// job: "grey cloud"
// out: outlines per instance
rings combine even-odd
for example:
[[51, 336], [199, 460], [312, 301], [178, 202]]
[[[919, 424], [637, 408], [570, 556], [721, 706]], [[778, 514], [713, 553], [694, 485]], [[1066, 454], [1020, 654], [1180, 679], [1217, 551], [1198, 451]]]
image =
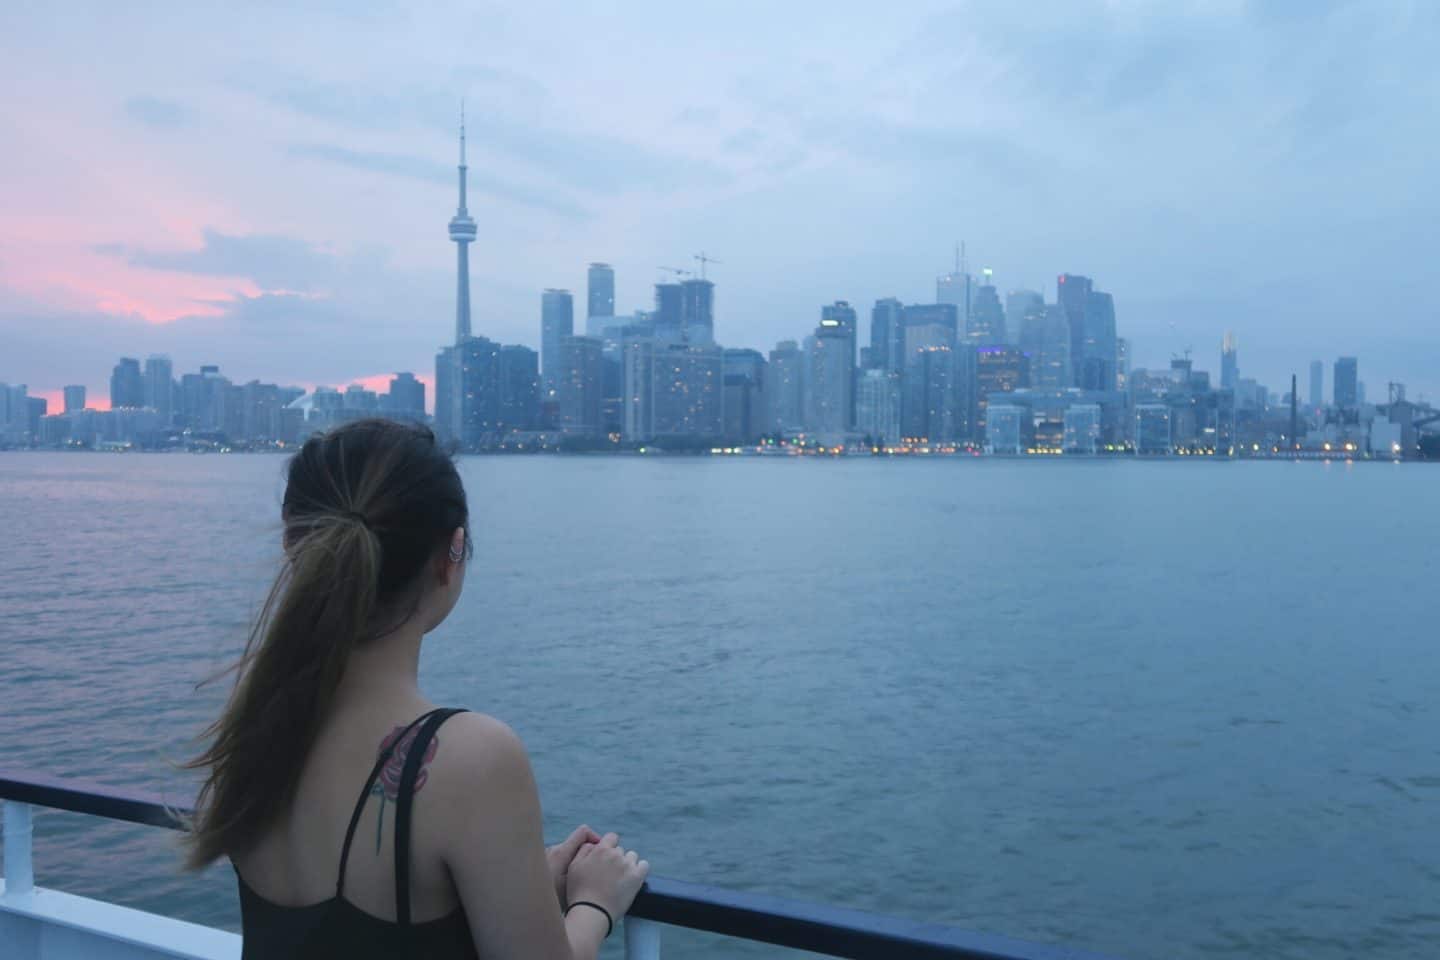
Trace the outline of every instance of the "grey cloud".
[[205, 229], [200, 249], [180, 251], [156, 251], [110, 243], [97, 245], [92, 248], [103, 254], [121, 257], [132, 266], [165, 271], [221, 277], [246, 277], [265, 290], [313, 290], [335, 275], [337, 261], [333, 255], [296, 238], [262, 235], [240, 236], [227, 235], [212, 229]]
[[[369, 151], [360, 151], [327, 144], [291, 144], [288, 149], [290, 156], [320, 160], [362, 170], [453, 186], [458, 182], [456, 168], [430, 159], [411, 155]], [[572, 219], [585, 219], [589, 214], [582, 206], [551, 192], [510, 183], [471, 166], [468, 172], [468, 187], [472, 195], [477, 193], [550, 212]]]
[[[727, 170], [706, 160], [659, 151], [650, 146], [607, 137], [542, 127], [533, 111], [521, 121], [507, 119], [492, 103], [514, 112], [513, 90], [525, 90], [533, 106], [548, 96], [541, 87], [513, 74], [469, 67], [470, 74], [496, 89], [468, 103], [467, 126], [472, 151], [491, 151], [522, 162], [553, 181], [601, 195], [612, 195], [634, 189], [675, 190], [693, 186], [720, 186], [730, 181]], [[443, 88], [413, 87], [385, 90], [345, 87], [292, 77], [276, 81], [259, 81], [248, 73], [243, 88], [264, 99], [310, 117], [364, 129], [385, 130], [428, 129], [454, 135], [458, 120], [458, 103], [450, 91], [470, 89], [477, 84], [460, 80]]]
[[132, 120], [153, 128], [168, 129], [183, 125], [188, 119], [188, 111], [182, 106], [174, 101], [148, 96], [138, 96], [127, 99], [124, 104], [124, 110]]

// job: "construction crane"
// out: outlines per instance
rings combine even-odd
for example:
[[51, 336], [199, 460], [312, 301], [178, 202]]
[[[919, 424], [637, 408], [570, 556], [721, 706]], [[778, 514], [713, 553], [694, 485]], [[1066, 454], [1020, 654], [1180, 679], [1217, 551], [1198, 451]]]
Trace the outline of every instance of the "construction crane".
[[707, 256], [703, 250], [698, 254], [694, 255], [694, 259], [698, 261], [701, 265], [700, 275], [702, 280], [706, 278], [706, 268], [709, 263], [714, 263], [718, 264], [722, 262]]
[[678, 281], [685, 277], [692, 276], [692, 271], [684, 269], [666, 266], [659, 266], [657, 269], [673, 274], [675, 279]]

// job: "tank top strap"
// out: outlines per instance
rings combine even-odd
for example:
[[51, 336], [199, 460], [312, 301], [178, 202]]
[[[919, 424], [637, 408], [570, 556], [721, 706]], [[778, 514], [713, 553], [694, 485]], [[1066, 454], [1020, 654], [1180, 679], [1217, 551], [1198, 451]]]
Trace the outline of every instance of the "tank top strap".
[[466, 711], [458, 708], [443, 708], [430, 714], [408, 748], [398, 791], [396, 816], [394, 820], [396, 913], [398, 924], [402, 927], [410, 926], [410, 898], [409, 891], [410, 869], [411, 809], [416, 788], [429, 746], [440, 726], [452, 716]]
[[357, 800], [347, 827], [342, 848], [338, 871], [335, 897], [342, 897], [349, 854], [358, 823], [376, 778], [397, 747], [414, 728], [441, 711], [437, 708], [418, 717], [403, 729], [379, 754]]

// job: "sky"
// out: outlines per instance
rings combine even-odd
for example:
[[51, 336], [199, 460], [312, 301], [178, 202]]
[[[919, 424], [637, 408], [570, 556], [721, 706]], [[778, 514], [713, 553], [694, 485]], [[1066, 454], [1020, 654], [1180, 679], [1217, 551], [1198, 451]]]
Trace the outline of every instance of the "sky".
[[1372, 400], [1393, 380], [1440, 402], [1440, 308], [1431, 292], [1440, 228], [1435, 156], [1440, 140], [1440, 5], [1427, 0], [1136, 2], [1125, 0], [939, 3], [353, 3], [305, 4], [2, 4], [0, 19], [0, 379], [54, 398], [63, 384], [81, 383], [102, 406], [117, 357], [169, 353], [177, 375], [214, 362], [232, 379], [341, 386], [402, 370], [431, 375], [436, 348], [454, 338], [455, 255], [445, 227], [455, 208], [458, 103], [468, 103], [473, 332], [538, 347], [541, 289], [570, 287], [583, 325], [585, 264], [600, 259], [616, 266], [618, 311], [650, 307], [661, 266], [695, 269], [695, 253], [711, 255], [718, 342], [764, 349], [812, 331], [822, 305], [844, 298], [860, 308], [862, 343], [876, 298], [929, 303], [961, 240], [971, 269], [992, 268], [999, 289], [1037, 288], [1052, 300], [1057, 273], [1083, 273], [1115, 297], [1118, 331], [1132, 342], [1133, 367], [1162, 366], [1183, 350], [1217, 376], [1222, 333], [1235, 331], [1241, 372], [1280, 390], [1320, 358], [1355, 355]]

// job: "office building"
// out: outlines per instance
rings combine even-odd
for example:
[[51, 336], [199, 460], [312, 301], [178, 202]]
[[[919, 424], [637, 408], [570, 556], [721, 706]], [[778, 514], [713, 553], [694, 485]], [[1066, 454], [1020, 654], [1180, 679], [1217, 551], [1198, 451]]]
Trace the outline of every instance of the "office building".
[[[956, 305], [947, 303], [923, 304], [907, 305], [902, 308], [902, 328], [906, 330], [913, 327], [939, 326], [945, 328], [949, 333], [947, 344], [952, 345], [958, 341], [963, 330], [962, 319]], [[901, 339], [902, 344], [908, 344], [908, 331]], [[904, 346], [905, 352], [909, 352], [910, 347]]]
[[1019, 289], [1008, 293], [1005, 302], [1006, 339], [1009, 343], [1018, 344], [1025, 319], [1029, 314], [1043, 312], [1044, 304], [1042, 294], [1031, 290]]
[[1222, 343], [1221, 366], [1221, 375], [1220, 382], [1221, 388], [1233, 390], [1237, 387], [1239, 381], [1237, 355], [1237, 345], [1233, 332], [1226, 330]]
[[144, 382], [139, 361], [133, 358], [122, 357], [113, 369], [110, 384], [110, 401], [112, 409], [127, 408], [141, 408], [145, 406]]
[[681, 282], [682, 327], [684, 339], [693, 345], [706, 346], [714, 345], [714, 284], [708, 280], [691, 278]]
[[752, 349], [724, 349], [723, 354], [723, 392], [724, 440], [735, 443], [753, 443], [764, 430], [764, 410], [765, 358], [760, 352]]
[[457, 369], [456, 386], [459, 391], [457, 429], [459, 445], [466, 450], [483, 449], [493, 444], [500, 435], [499, 344], [485, 337], [472, 336], [466, 338], [456, 345]]
[[534, 349], [521, 345], [501, 346], [499, 353], [499, 377], [500, 431], [502, 435], [517, 431], [530, 431], [536, 428], [539, 416], [540, 390], [539, 357]]
[[1312, 409], [1319, 410], [1324, 406], [1323, 375], [1323, 361], [1315, 360], [1310, 363], [1309, 376], [1309, 405]]
[[1079, 385], [1086, 351], [1084, 347], [1086, 334], [1085, 312], [1092, 289], [1092, 281], [1087, 277], [1062, 273], [1057, 279], [1057, 303], [1065, 317], [1070, 333], [1070, 352], [1072, 379], [1071, 385]]
[[598, 435], [602, 428], [603, 368], [602, 343], [599, 339], [573, 335], [563, 339], [561, 345], [561, 380], [559, 386], [559, 408], [561, 429], [568, 434], [592, 436]]
[[992, 402], [1003, 402], [1003, 397], [996, 396], [1030, 387], [1030, 359], [1019, 347], [1003, 346], [982, 346], [974, 349], [976, 366], [976, 413], [974, 437], [984, 438], [987, 406]]
[[1052, 390], [1069, 388], [1073, 383], [1070, 359], [1071, 336], [1069, 322], [1061, 305], [1041, 305], [1039, 310], [1027, 314], [1021, 332], [1019, 348], [1030, 357], [1030, 379], [1035, 388]]
[[1127, 388], [1130, 374], [1130, 344], [1127, 338], [1116, 338], [1116, 390], [1124, 392]]
[[175, 388], [172, 364], [169, 357], [161, 355], [151, 355], [146, 359], [143, 372], [143, 406], [155, 411], [159, 422], [164, 428], [172, 425], [174, 418], [174, 400]]
[[969, 316], [965, 325], [966, 339], [974, 346], [1000, 345], [1007, 342], [1005, 314], [996, 289], [991, 280], [991, 271], [987, 268], [982, 275], [983, 282], [975, 289]]
[[872, 309], [870, 333], [870, 363], [866, 366], [898, 373], [903, 370], [903, 304], [895, 298], [884, 298], [876, 301]]
[[938, 277], [936, 287], [936, 303], [953, 306], [959, 325], [957, 336], [968, 330], [974, 293], [972, 277], [957, 266], [956, 271]]
[[855, 432], [867, 437], [873, 445], [897, 444], [901, 438], [901, 375], [886, 369], [875, 367], [860, 372], [857, 379]]
[[855, 417], [854, 400], [854, 379], [858, 364], [858, 314], [847, 301], [837, 301], [821, 308], [821, 326], [834, 330], [834, 324], [838, 322], [838, 328], [843, 331], [848, 341], [848, 360], [851, 382], [849, 397], [850, 407], [846, 416], [847, 424], [853, 425]]
[[1334, 363], [1333, 382], [1333, 403], [1338, 409], [1357, 409], [1361, 401], [1358, 377], [1358, 360], [1353, 357], [1341, 357]]
[[902, 435], [913, 442], [944, 443], [956, 440], [961, 432], [958, 414], [960, 403], [956, 349], [944, 344], [919, 346], [912, 351], [907, 350], [907, 360], [902, 389]]
[[1098, 452], [1101, 443], [1102, 427], [1102, 413], [1100, 404], [1090, 403], [1075, 403], [1068, 406], [1063, 412], [1063, 449], [1065, 453], [1092, 455]]
[[854, 396], [854, 312], [842, 302], [822, 310], [822, 319], [813, 336], [807, 340], [807, 358], [805, 380], [805, 430], [829, 441], [843, 438], [853, 424]]
[[676, 343], [684, 341], [684, 289], [680, 283], [657, 283], [655, 287], [655, 309], [653, 315], [654, 337], [663, 343]]
[[86, 387], [82, 385], [68, 385], [63, 388], [64, 406], [64, 413], [73, 413], [84, 409], [86, 405]]
[[658, 339], [636, 338], [624, 342], [621, 351], [623, 401], [621, 432], [623, 441], [629, 444], [637, 444], [650, 440], [653, 435], [654, 362]]
[[[1091, 290], [1087, 297], [1084, 312], [1083, 353], [1076, 386], [1094, 391], [1113, 391], [1116, 387], [1116, 325], [1113, 298], [1109, 293]], [[1072, 369], [1075, 360], [1072, 354]]]
[[765, 398], [764, 432], [783, 435], [797, 433], [804, 429], [804, 354], [795, 340], [779, 341], [769, 355], [769, 362], [766, 367], [764, 392]]
[[423, 422], [425, 418], [425, 384], [409, 372], [399, 372], [394, 375], [389, 383], [388, 392], [382, 400], [381, 408], [392, 417]]
[[723, 410], [723, 350], [715, 345], [657, 344], [653, 352], [650, 436], [661, 441], [669, 439], [687, 443], [717, 442], [724, 433]]
[[615, 276], [613, 268], [607, 263], [589, 263], [587, 274], [587, 334], [589, 330], [588, 319], [596, 317], [615, 317]]
[[454, 346], [446, 346], [438, 351], [435, 363], [435, 401], [434, 428], [436, 436], [442, 443], [451, 444], [458, 442], [459, 406], [458, 379], [458, 349]]
[[1033, 419], [1029, 406], [1014, 402], [994, 403], [989, 407], [984, 437], [984, 448], [987, 453], [1005, 455], [1020, 455], [1026, 451], [1033, 439]]
[[1171, 407], [1165, 403], [1142, 403], [1135, 406], [1135, 419], [1133, 431], [1136, 454], [1144, 456], [1153, 455], [1169, 455], [1172, 448], [1171, 423]]
[[543, 291], [542, 298], [541, 365], [543, 398], [548, 401], [558, 400], [559, 383], [563, 375], [563, 363], [560, 352], [563, 339], [574, 335], [573, 299], [569, 290], [551, 288]]

